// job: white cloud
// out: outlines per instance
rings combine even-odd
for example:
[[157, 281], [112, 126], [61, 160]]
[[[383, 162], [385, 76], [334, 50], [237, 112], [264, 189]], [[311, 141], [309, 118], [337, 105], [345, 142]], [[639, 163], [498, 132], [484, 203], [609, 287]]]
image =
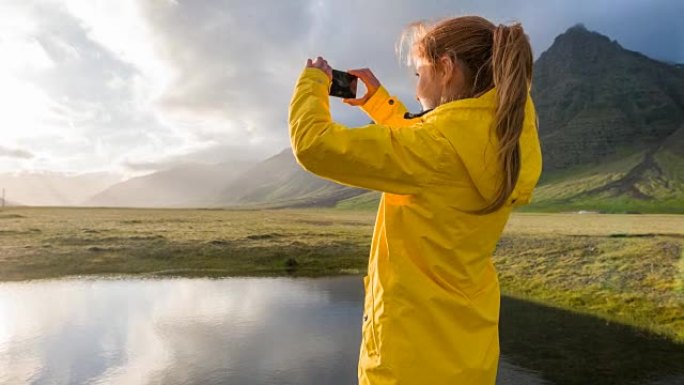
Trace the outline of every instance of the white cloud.
[[[613, 2], [606, 0], [568, 4], [559, 1], [502, 3], [467, 0], [455, 4], [438, 1], [420, 2], [401, 0], [335, 2], [315, 0], [239, 2], [224, 0], [184, 1], [124, 0], [34, 0], [0, 3], [0, 106], [0, 133], [5, 147], [25, 150], [35, 157], [0, 157], [0, 171], [32, 170], [73, 171], [125, 171], [125, 163], [158, 163], [199, 153], [216, 155], [215, 164], [240, 156], [219, 151], [227, 146], [245, 148], [234, 154], [248, 154], [263, 159], [288, 146], [286, 115], [292, 87], [307, 57], [324, 56], [338, 69], [370, 67], [387, 87], [415, 110], [412, 77], [398, 62], [393, 48], [401, 29], [411, 21], [471, 13], [481, 14], [495, 22], [521, 21], [530, 35], [536, 56], [549, 46], [555, 36], [579, 21], [588, 27], [610, 35], [626, 47], [674, 61], [684, 61], [682, 24], [672, 17], [684, 10], [681, 2], [667, 1], [648, 3], [627, 1], [616, 10]], [[354, 126], [369, 121], [362, 113], [335, 100], [331, 103], [334, 118]], [[658, 23], [624, 23], [638, 16], [644, 20], [657, 17]]]

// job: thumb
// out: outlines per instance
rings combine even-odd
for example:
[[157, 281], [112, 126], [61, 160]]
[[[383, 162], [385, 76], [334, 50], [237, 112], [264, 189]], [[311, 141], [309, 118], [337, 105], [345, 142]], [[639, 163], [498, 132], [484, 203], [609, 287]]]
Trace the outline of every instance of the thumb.
[[344, 103], [353, 106], [358, 106], [361, 104], [359, 99], [347, 98], [346, 98], [342, 100]]

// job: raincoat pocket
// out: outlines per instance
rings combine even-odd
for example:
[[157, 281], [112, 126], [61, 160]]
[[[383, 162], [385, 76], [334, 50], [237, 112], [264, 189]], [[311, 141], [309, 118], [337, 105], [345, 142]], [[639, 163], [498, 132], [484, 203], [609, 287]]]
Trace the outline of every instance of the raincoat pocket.
[[374, 299], [370, 282], [370, 277], [366, 274], [363, 278], [364, 294], [365, 292], [364, 302], [362, 332], [362, 338], [365, 349], [369, 356], [377, 355], [377, 347], [375, 333], [373, 307]]

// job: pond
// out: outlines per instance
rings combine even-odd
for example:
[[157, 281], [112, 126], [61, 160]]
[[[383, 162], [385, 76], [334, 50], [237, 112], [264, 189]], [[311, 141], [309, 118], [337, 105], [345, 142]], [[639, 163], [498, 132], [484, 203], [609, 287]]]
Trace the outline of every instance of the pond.
[[[0, 384], [279, 384], [355, 384], [360, 343], [363, 291], [361, 276], [343, 276], [322, 278], [130, 279], [70, 279], [0, 283]], [[589, 317], [503, 297], [501, 314], [501, 354], [498, 384], [518, 385], [553, 384], [684, 384], [684, 346], [625, 327]]]

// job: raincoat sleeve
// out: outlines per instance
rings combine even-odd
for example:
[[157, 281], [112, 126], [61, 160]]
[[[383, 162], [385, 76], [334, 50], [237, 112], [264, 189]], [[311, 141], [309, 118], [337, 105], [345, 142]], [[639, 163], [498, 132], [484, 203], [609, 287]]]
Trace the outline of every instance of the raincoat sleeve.
[[404, 104], [398, 100], [398, 98], [390, 95], [388, 91], [381, 85], [372, 96], [361, 108], [376, 124], [386, 124], [391, 126], [400, 127], [408, 126], [414, 123], [411, 119], [404, 118], [408, 111]]
[[416, 194], [425, 186], [434, 183], [439, 179], [440, 161], [449, 142], [444, 138], [437, 136], [436, 131], [423, 124], [400, 128], [385, 124], [371, 124], [355, 128], [350, 128], [333, 121], [329, 109], [329, 92], [330, 80], [324, 72], [315, 68], [305, 68], [298, 81], [289, 108], [289, 131], [293, 152], [298, 163], [305, 169], [324, 178], [346, 185], [398, 194]]

